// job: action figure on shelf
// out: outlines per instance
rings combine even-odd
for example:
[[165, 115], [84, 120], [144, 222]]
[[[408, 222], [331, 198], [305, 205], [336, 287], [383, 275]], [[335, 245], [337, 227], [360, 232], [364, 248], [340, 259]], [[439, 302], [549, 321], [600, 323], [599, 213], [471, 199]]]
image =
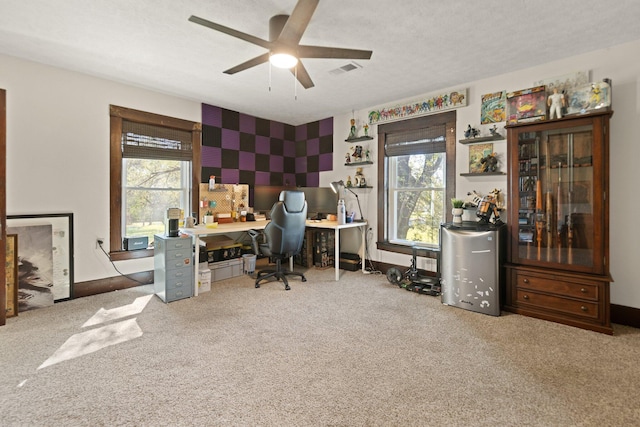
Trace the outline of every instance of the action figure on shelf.
[[489, 154], [482, 158], [481, 158], [480, 162], [482, 165], [482, 171], [485, 172], [497, 172], [498, 170], [498, 164], [497, 153], [494, 152]]
[[554, 88], [552, 94], [548, 98], [547, 102], [550, 109], [549, 112], [549, 118], [553, 119], [555, 115], [558, 118], [562, 118], [562, 109], [565, 105], [565, 99], [563, 94], [559, 93], [557, 88]]
[[351, 158], [350, 153], [347, 152], [345, 158], [345, 163], [348, 164], [351, 162]]
[[494, 136], [499, 136], [498, 130], [496, 124], [495, 126], [495, 123], [493, 127], [489, 129], [491, 135]]
[[368, 124], [365, 123], [363, 127], [365, 137], [366, 136], [368, 136], [368, 131], [369, 127]]
[[361, 162], [362, 160], [362, 146], [358, 145], [354, 146], [356, 147], [352, 147], [353, 152], [351, 155], [353, 158], [354, 162]]
[[365, 159], [366, 161], [370, 161], [370, 151], [368, 148], [365, 153]]
[[358, 187], [365, 187], [366, 185], [366, 181], [363, 174], [363, 168], [361, 167], [357, 167], [356, 169], [356, 173], [354, 177], [355, 179], [355, 186]]
[[353, 139], [357, 138], [357, 129], [355, 123], [356, 123], [355, 119], [352, 118], [350, 121], [351, 126], [350, 131], [348, 138], [349, 139]]
[[471, 127], [471, 125], [469, 124], [467, 129], [464, 134], [466, 138], [476, 137], [479, 135], [479, 131], [476, 129]]

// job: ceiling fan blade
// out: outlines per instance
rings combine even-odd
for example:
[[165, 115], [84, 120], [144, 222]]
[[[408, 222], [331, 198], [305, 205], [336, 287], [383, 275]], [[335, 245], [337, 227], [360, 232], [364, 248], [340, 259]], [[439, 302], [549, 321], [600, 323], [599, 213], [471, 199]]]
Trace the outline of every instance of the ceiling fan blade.
[[229, 69], [223, 72], [229, 74], [233, 74], [253, 67], [269, 61], [269, 52], [261, 55]]
[[297, 50], [298, 56], [300, 58], [324, 58], [347, 59], [370, 59], [373, 51], [367, 50], [349, 49], [332, 47], [312, 46], [300, 45]]
[[291, 45], [298, 44], [320, 0], [299, 0], [284, 26], [277, 40], [280, 43]]
[[315, 86], [302, 62], [299, 61], [297, 65], [290, 70], [305, 89], [308, 89]]
[[259, 46], [269, 49], [271, 49], [272, 43], [266, 40], [251, 35], [207, 20], [193, 15], [188, 18], [188, 20], [211, 29], [215, 30], [240, 39]]

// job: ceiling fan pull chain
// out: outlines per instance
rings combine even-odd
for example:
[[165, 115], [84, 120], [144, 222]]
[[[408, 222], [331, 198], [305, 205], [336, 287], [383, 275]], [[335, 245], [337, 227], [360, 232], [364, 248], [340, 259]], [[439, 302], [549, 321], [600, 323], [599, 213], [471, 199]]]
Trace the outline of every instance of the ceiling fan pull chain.
[[294, 100], [298, 101], [297, 100], [297, 70], [298, 68], [296, 64], [294, 71], [295, 74], [294, 79]]
[[[271, 75], [272, 71], [272, 65], [270, 61], [269, 62], [269, 92], [271, 92], [271, 83], [272, 79]], [[270, 51], [269, 56], [271, 56], [271, 52]]]

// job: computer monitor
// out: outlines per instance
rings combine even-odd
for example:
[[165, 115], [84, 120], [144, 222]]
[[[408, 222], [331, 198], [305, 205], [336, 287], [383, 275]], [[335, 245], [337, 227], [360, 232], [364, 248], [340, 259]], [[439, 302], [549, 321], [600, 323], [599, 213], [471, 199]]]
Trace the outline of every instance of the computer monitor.
[[254, 212], [268, 213], [276, 202], [278, 201], [280, 192], [286, 189], [296, 189], [291, 187], [277, 186], [253, 186], [253, 197], [249, 204], [254, 208]]
[[337, 214], [337, 196], [330, 187], [302, 187], [297, 189], [304, 191], [307, 205], [308, 218], [322, 219], [326, 218], [327, 214]]

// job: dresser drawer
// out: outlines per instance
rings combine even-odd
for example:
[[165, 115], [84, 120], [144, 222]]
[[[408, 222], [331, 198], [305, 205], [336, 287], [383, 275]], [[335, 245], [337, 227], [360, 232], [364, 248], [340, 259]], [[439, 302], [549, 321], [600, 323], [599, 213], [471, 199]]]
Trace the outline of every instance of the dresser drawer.
[[536, 307], [546, 310], [551, 310], [562, 313], [595, 319], [599, 318], [599, 308], [598, 303], [586, 301], [581, 301], [554, 295], [543, 294], [520, 288], [516, 289], [516, 300], [518, 305], [523, 307], [528, 306]]
[[182, 287], [180, 288], [166, 289], [166, 295], [165, 293], [166, 302], [169, 302], [185, 298], [192, 297], [193, 293], [192, 289]]
[[188, 250], [190, 253], [192, 250], [192, 238], [170, 238], [165, 240], [166, 249], [167, 251], [179, 249], [182, 250]]
[[167, 291], [171, 289], [183, 289], [185, 290], [192, 289], [194, 285], [193, 277], [190, 275], [186, 275], [183, 277], [166, 277], [165, 287]]
[[177, 250], [167, 251], [164, 262], [166, 270], [172, 270], [180, 268], [192, 268], [192, 255], [190, 250], [181, 249], [183, 250]]
[[540, 277], [519, 272], [516, 275], [516, 285], [519, 291], [521, 289], [535, 290], [535, 291], [552, 293], [564, 296], [589, 300], [598, 301], [599, 297], [598, 288], [597, 284], [589, 284], [570, 282], [547, 277]]

